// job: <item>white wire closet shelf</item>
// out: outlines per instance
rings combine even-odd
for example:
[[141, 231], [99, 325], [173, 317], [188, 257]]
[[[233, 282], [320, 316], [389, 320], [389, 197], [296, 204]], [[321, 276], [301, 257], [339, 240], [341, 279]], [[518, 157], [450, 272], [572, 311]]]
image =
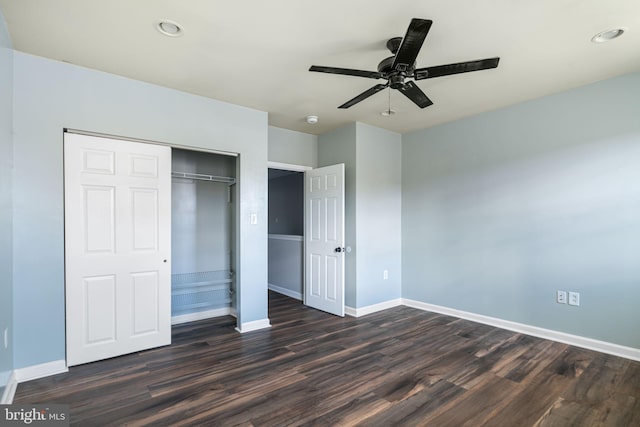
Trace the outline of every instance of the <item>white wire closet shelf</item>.
[[200, 311], [205, 308], [213, 308], [228, 307], [232, 303], [233, 285], [233, 271], [229, 270], [219, 270], [215, 271], [208, 271], [188, 273], [171, 274], [171, 282], [172, 290], [171, 294], [172, 304], [172, 315], [178, 315], [187, 313]]
[[218, 176], [203, 174], [187, 172], [172, 171], [171, 174], [172, 178], [177, 178], [197, 180], [205, 181], [218, 182], [222, 182], [231, 185], [235, 184], [236, 182], [235, 178], [231, 177]]

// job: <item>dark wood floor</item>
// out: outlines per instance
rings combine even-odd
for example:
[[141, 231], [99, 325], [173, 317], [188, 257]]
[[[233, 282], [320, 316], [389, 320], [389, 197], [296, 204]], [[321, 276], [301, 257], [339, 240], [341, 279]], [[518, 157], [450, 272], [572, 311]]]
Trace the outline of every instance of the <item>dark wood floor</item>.
[[403, 306], [359, 318], [339, 318], [310, 309], [287, 297], [270, 294], [270, 316], [273, 328], [241, 335], [234, 331], [235, 319], [225, 317], [174, 327], [171, 346], [71, 368], [70, 372], [18, 385], [15, 403], [69, 403], [73, 425], [166, 425], [219, 426], [353, 425], [376, 426], [404, 425], [455, 426], [640, 426], [640, 363]]

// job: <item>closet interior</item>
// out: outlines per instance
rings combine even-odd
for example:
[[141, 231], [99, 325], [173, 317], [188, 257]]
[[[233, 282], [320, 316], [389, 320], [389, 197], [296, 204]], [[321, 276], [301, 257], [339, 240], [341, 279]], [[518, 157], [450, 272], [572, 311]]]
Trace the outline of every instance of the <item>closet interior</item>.
[[172, 297], [172, 324], [231, 314], [236, 307], [235, 294], [235, 229], [236, 157], [227, 155], [176, 149], [172, 148], [172, 273], [171, 277]]

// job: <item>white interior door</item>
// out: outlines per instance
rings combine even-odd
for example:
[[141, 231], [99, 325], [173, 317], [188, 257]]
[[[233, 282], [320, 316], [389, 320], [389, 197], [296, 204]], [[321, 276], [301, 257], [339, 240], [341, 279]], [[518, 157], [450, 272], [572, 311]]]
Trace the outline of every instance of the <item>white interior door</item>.
[[305, 280], [304, 303], [309, 306], [340, 316], [344, 316], [344, 180], [344, 163], [305, 172]]
[[65, 195], [65, 265], [67, 362], [69, 366], [99, 360], [171, 343], [171, 286], [170, 282], [171, 266], [169, 257], [171, 248], [171, 151], [169, 147], [74, 134], [65, 133], [64, 143]]

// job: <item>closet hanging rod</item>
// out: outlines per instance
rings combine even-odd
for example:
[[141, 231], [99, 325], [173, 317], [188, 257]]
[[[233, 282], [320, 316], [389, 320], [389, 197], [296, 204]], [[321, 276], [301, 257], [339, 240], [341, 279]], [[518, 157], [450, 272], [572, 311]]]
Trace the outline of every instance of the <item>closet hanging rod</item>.
[[214, 176], [212, 175], [194, 173], [186, 172], [182, 172], [172, 171], [171, 176], [175, 178], [179, 178], [199, 180], [217, 182], [221, 182], [229, 184], [235, 184], [235, 178], [231, 177]]

